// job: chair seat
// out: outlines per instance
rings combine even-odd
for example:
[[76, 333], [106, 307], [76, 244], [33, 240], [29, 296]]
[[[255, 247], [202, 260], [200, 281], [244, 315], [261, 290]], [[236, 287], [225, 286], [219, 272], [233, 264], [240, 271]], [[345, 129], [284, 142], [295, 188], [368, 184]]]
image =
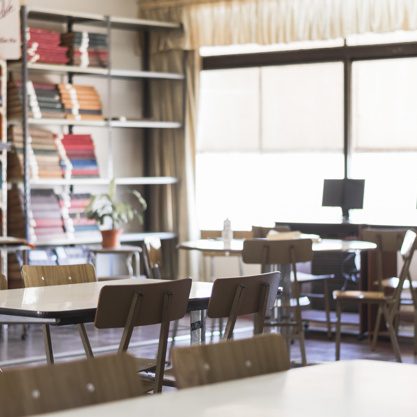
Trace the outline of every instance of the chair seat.
[[[323, 281], [332, 279], [336, 278], [334, 274], [316, 275], [301, 272], [297, 272], [297, 280], [299, 283], [303, 283], [319, 281]], [[294, 278], [292, 273], [291, 276], [291, 280], [294, 281]]]
[[134, 278], [136, 277], [129, 275], [114, 275], [112, 276], [101, 276], [97, 277], [97, 281], [105, 281], [118, 280]]
[[150, 371], [155, 369], [157, 363], [155, 359], [149, 358], [143, 358], [137, 357], [135, 358], [136, 368], [138, 372]]
[[[398, 286], [399, 282], [399, 278], [395, 277], [391, 277], [391, 278], [384, 279], [382, 282], [382, 286], [385, 288], [395, 289]], [[406, 290], [410, 289], [409, 281], [407, 280], [404, 281], [403, 289]], [[412, 287], [413, 289], [417, 289], [417, 282], [415, 281], [412, 282]]]
[[345, 291], [337, 290], [333, 292], [333, 299], [339, 299], [363, 300], [368, 301], [387, 301], [385, 294], [383, 292], [375, 291], [359, 291], [351, 290]]
[[[300, 297], [299, 298], [299, 303], [301, 308], [309, 307], [310, 305], [310, 301], [308, 297], [304, 296]], [[291, 308], [295, 308], [297, 305], [297, 298], [290, 298], [290, 303], [289, 307]], [[276, 302], [275, 306], [279, 307], [279, 308], [283, 306], [283, 301], [282, 299], [278, 299]]]

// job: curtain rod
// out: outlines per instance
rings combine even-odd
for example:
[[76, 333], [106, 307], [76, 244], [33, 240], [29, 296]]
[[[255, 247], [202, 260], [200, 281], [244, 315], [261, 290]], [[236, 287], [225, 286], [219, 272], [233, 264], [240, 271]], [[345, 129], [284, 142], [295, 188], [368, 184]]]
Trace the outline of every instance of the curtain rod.
[[139, 4], [140, 9], [147, 10], [166, 8], [180, 7], [185, 6], [198, 5], [214, 3], [223, 3], [250, 2], [254, 0], [141, 0]]

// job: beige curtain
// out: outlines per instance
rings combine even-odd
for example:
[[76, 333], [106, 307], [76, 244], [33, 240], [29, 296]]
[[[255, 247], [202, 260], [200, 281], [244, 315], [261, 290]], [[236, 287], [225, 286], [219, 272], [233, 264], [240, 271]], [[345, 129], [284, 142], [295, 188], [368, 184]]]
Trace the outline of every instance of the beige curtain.
[[[199, 51], [200, 46], [240, 44], [272, 44], [308, 40], [324, 40], [334, 38], [343, 38], [350, 34], [369, 32], [391, 32], [397, 30], [417, 30], [417, 0], [230, 0], [226, 1], [212, 0], [140, 0], [141, 17], [157, 20], [181, 22], [184, 28], [183, 32], [152, 34], [152, 60], [154, 70], [180, 71], [183, 62], [187, 76], [185, 119], [185, 130], [161, 130], [152, 132], [150, 159], [155, 175], [176, 175], [179, 179], [179, 194], [174, 193], [171, 187], [162, 187], [153, 190], [154, 200], [158, 202], [156, 209], [152, 208], [153, 213], [152, 226], [156, 229], [179, 230], [179, 241], [198, 237], [194, 203], [195, 152], [198, 102], [198, 86], [200, 66]], [[153, 111], [154, 119], [175, 120], [181, 117], [182, 99], [181, 87], [172, 82], [158, 83], [154, 91], [155, 96]], [[197, 262], [181, 253], [180, 264], [180, 276], [191, 275], [198, 278]], [[180, 210], [172, 216], [168, 215], [176, 195], [180, 195], [176, 205]], [[185, 60], [181, 60], [185, 50]]]
[[[398, 30], [417, 30], [417, 0], [230, 0], [226, 1], [212, 0], [142, 0], [140, 4], [143, 13], [156, 19], [180, 21], [184, 24], [185, 34], [182, 44], [185, 49], [196, 50], [201, 46], [256, 43], [261, 44], [272, 44], [308, 40], [322, 40], [334, 38], [343, 38], [350, 34], [369, 32], [390, 32]], [[178, 44], [178, 39], [167, 37], [158, 45], [162, 49], [169, 49]]]

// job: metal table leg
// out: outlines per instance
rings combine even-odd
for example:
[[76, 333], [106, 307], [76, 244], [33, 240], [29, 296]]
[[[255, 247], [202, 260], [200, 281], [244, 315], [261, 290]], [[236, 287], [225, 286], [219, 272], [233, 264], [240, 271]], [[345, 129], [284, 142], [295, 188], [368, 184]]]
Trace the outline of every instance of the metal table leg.
[[206, 330], [205, 326], [206, 310], [196, 310], [190, 312], [190, 334], [191, 338], [190, 340], [191, 344], [201, 344], [205, 343], [205, 330]]

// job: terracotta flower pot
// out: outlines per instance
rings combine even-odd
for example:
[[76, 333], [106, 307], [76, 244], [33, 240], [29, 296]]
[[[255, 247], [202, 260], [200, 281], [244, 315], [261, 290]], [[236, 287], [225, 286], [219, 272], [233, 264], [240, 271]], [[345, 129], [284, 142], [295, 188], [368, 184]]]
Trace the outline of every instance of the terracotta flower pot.
[[101, 231], [102, 237], [102, 247], [105, 248], [114, 248], [120, 246], [120, 237], [123, 231], [122, 229], [111, 229], [109, 230], [103, 230]]

